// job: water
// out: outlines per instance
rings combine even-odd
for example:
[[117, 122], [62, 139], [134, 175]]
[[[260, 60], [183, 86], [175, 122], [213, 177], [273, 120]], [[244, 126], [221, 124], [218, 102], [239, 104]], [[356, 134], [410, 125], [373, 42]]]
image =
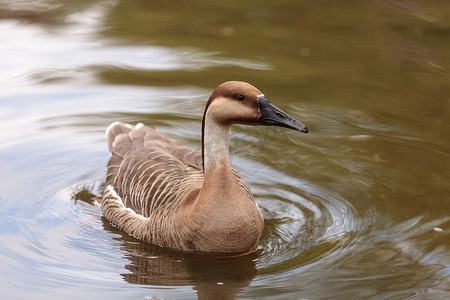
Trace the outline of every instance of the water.
[[[108, 298], [113, 299], [220, 299], [446, 299], [450, 298], [450, 104], [449, 91], [450, 7], [446, 1], [403, 1], [326, 3], [313, 1], [219, 2], [198, 1], [175, 3], [160, 1], [23, 1], [0, 1], [0, 231], [0, 299]], [[206, 98], [219, 83], [228, 80], [246, 80], [261, 89], [274, 103], [309, 127], [309, 135], [277, 128], [233, 126], [230, 160], [250, 185], [265, 217], [265, 233], [255, 253], [235, 257], [171, 251], [145, 244], [112, 227], [104, 218], [95, 200], [101, 196], [108, 157], [104, 131], [112, 121], [152, 124], [162, 133], [199, 149], [201, 118]]]

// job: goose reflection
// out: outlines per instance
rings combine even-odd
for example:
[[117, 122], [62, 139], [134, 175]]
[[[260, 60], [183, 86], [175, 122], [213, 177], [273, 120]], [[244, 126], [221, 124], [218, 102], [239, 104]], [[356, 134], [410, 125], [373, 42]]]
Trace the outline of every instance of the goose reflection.
[[125, 257], [131, 261], [124, 267], [131, 272], [120, 275], [129, 283], [142, 285], [175, 286], [192, 286], [197, 293], [199, 299], [234, 299], [238, 293], [248, 286], [257, 274], [256, 264], [255, 262], [260, 255], [258, 251], [243, 255], [242, 254], [234, 256], [228, 253], [222, 255], [217, 253], [213, 254], [194, 252], [182, 252], [158, 247], [138, 240], [113, 227], [106, 219], [102, 218], [104, 229], [117, 235], [114, 239], [120, 242], [125, 253]]

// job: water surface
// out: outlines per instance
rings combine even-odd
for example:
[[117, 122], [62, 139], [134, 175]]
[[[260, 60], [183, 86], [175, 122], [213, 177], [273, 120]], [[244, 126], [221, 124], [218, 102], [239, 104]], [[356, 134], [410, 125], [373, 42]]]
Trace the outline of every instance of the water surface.
[[[163, 1], [24, 1], [0, 1], [0, 204], [0, 287], [2, 299], [108, 298], [113, 299], [221, 299], [448, 299], [450, 295], [450, 112], [450, 38], [450, 11], [447, 1], [382, 1], [317, 2], [313, 1], [227, 1], [197, 1], [174, 3]], [[266, 221], [264, 236], [253, 254], [233, 257], [171, 251], [143, 243], [112, 227], [104, 218], [95, 200], [101, 196], [109, 154], [103, 132], [112, 121], [151, 124], [156, 130], [199, 150], [201, 118], [207, 97], [219, 83], [229, 80], [245, 80], [260, 88], [272, 102], [308, 126], [308, 135], [278, 128], [234, 126], [231, 138], [232, 162], [251, 187]]]

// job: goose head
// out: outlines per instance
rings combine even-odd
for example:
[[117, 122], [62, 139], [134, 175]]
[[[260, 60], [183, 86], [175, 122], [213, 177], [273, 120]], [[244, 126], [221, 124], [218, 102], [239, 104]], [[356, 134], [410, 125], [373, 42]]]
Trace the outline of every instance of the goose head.
[[281, 110], [271, 103], [267, 97], [263, 93], [253, 86], [245, 82], [235, 81], [229, 81], [218, 86], [211, 95], [207, 103], [203, 120], [207, 117], [214, 121], [214, 123], [224, 126], [229, 126], [233, 124], [258, 125], [275, 126], [284, 127], [305, 133], [309, 133], [307, 127]]

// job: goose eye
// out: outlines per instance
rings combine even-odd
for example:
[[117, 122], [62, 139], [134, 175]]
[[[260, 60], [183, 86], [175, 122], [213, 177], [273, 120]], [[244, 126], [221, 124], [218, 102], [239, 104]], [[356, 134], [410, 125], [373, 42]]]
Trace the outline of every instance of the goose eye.
[[247, 98], [243, 95], [240, 94], [236, 95], [236, 99], [240, 101], [242, 101], [246, 99]]

